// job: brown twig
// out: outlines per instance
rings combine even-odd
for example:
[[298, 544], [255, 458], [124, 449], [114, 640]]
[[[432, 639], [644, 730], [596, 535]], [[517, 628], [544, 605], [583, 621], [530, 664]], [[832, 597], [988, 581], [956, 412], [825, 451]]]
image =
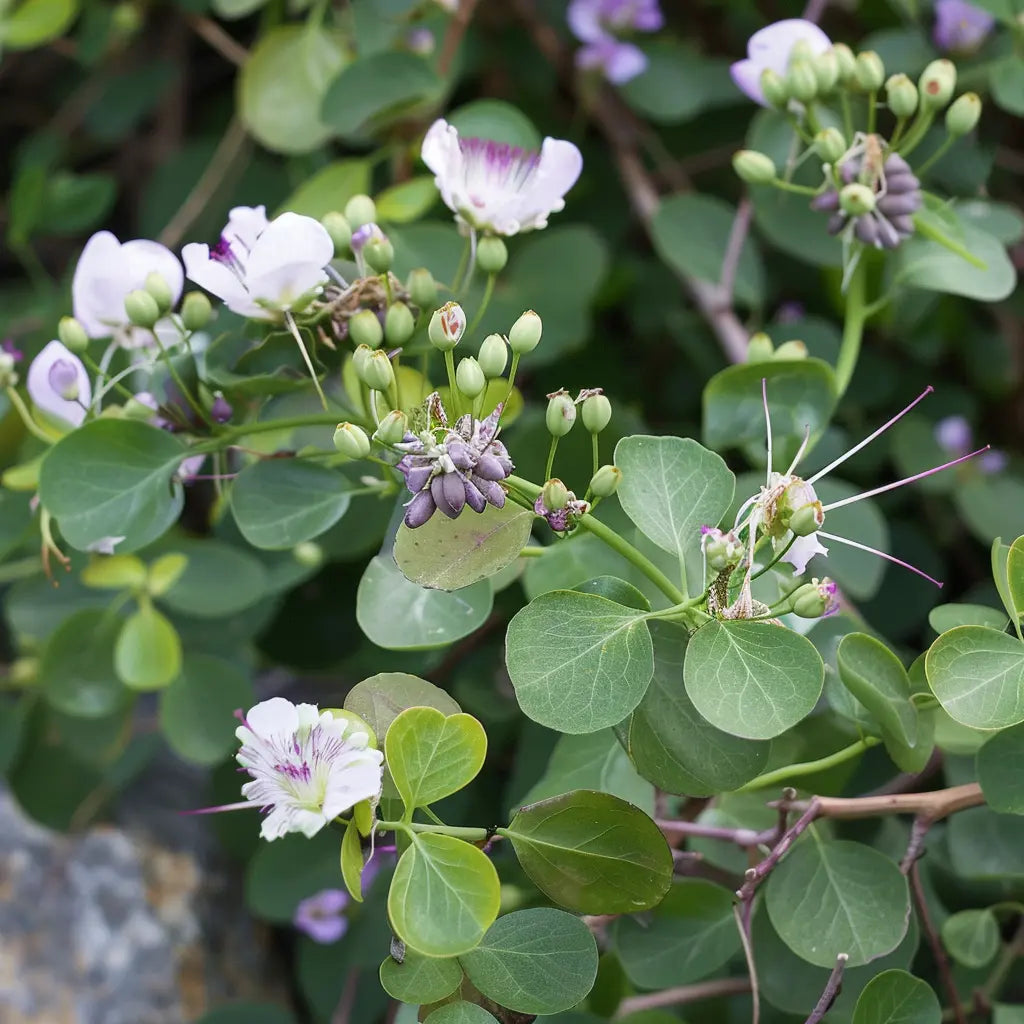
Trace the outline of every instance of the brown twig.
[[359, 979], [359, 970], [354, 968], [348, 973], [340, 999], [332, 1015], [330, 1024], [351, 1024], [351, 1016], [355, 1003]]
[[643, 1010], [682, 1005], [719, 997], [747, 993], [750, 989], [750, 982], [744, 978], [723, 978], [667, 989], [663, 991], [625, 998], [620, 1004], [613, 1020], [618, 1020]]
[[921, 855], [924, 841], [931, 826], [933, 820], [918, 814], [912, 825], [910, 839], [905, 853], [900, 864], [900, 871], [906, 876]]
[[847, 953], [839, 953], [835, 964], [820, 998], [804, 1024], [819, 1024], [830, 1009], [838, 996], [841, 986], [843, 974], [849, 957]]
[[223, 29], [218, 23], [207, 17], [193, 13], [185, 18], [190, 28], [227, 61], [237, 66], [244, 64], [249, 55], [248, 51]]
[[667, 835], [680, 835], [686, 837], [721, 839], [742, 846], [754, 846], [764, 842], [773, 834], [773, 829], [767, 832], [758, 832], [750, 829], [725, 827], [707, 825], [697, 822], [657, 819], [656, 823], [661, 831]]
[[752, 1024], [759, 1024], [760, 1018], [760, 1003], [757, 970], [751, 938], [751, 918], [752, 902], [748, 901], [742, 905], [734, 905], [733, 912], [747, 966], [752, 998]]
[[925, 894], [921, 883], [918, 863], [915, 861], [909, 868], [909, 878], [911, 891], [921, 927], [926, 936], [951, 1008], [957, 1024], [967, 1024], [967, 1018], [954, 981], [950, 962], [938, 933], [933, 924], [927, 905]]
[[752, 219], [753, 206], [749, 196], [744, 195], [737, 208], [730, 231], [720, 273], [719, 285], [724, 296], [731, 302], [739, 263]]
[[442, 44], [437, 64], [437, 71], [441, 77], [447, 76], [463, 38], [472, 19], [478, 0], [460, 0], [458, 8], [448, 26]]
[[735, 893], [742, 902], [751, 903], [759, 885], [788, 851], [796, 840], [813, 822], [820, 814], [820, 798], [815, 797], [808, 804], [800, 818], [789, 828], [767, 856], [755, 867], [746, 871], [744, 885]]
[[883, 794], [853, 798], [815, 797], [812, 801], [792, 804], [793, 809], [805, 809], [816, 802], [819, 816], [843, 819], [856, 819], [898, 813], [910, 813], [925, 817], [933, 823], [958, 811], [981, 805], [986, 801], [980, 787], [976, 782], [929, 792], [901, 794]]

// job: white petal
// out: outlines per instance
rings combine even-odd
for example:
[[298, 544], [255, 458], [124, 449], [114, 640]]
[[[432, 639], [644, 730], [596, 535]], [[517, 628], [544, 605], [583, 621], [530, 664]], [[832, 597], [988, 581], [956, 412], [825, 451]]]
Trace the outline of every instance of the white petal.
[[188, 278], [224, 301], [231, 310], [242, 316], [256, 316], [262, 318], [265, 314], [252, 300], [246, 288], [233, 271], [224, 264], [210, 258], [208, 245], [200, 243], [190, 243], [183, 247], [182, 254]]
[[257, 704], [245, 714], [245, 723], [256, 737], [269, 740], [276, 737], [293, 735], [297, 731], [299, 724], [298, 712], [294, 704], [284, 698], [275, 697]]
[[811, 534], [805, 537], [798, 537], [781, 560], [794, 566], [794, 574], [799, 575], [805, 571], [807, 563], [816, 555], [828, 555], [828, 548], [822, 545], [815, 534]]
[[[88, 375], [81, 361], [58, 340], [53, 340], [45, 346], [32, 362], [27, 375], [27, 389], [35, 407], [42, 412], [64, 423], [77, 427], [84, 421], [91, 398], [91, 389]], [[78, 400], [67, 400], [55, 391], [50, 382], [50, 372], [58, 359], [74, 367], [78, 388]]]
[[288, 212], [276, 217], [261, 234], [250, 254], [246, 267], [247, 284], [253, 297], [262, 297], [252, 287], [252, 280], [263, 277], [286, 265], [316, 265], [320, 270], [330, 262], [334, 254], [334, 246], [329, 234], [320, 222], [310, 217]]
[[131, 284], [129, 290], [144, 288], [146, 278], [150, 272], [158, 272], [164, 279], [172, 292], [172, 306], [176, 305], [182, 294], [184, 279], [182, 267], [177, 257], [169, 249], [157, 242], [146, 239], [138, 239], [126, 242], [121, 247], [122, 272], [123, 278]]
[[582, 170], [582, 155], [574, 144], [565, 140], [546, 138], [543, 143], [538, 166], [518, 204], [518, 219], [524, 227], [541, 226], [539, 222], [546, 222], [549, 214], [561, 210], [564, 206], [564, 195], [574, 185]]
[[739, 89], [755, 102], [763, 106], [767, 105], [760, 84], [760, 79], [762, 68], [751, 59], [745, 59], [733, 63], [730, 69], [731, 77]]
[[223, 234], [228, 236], [229, 242], [238, 241], [246, 253], [252, 249], [261, 233], [267, 228], [268, 222], [264, 205], [254, 207], [239, 206], [230, 210], [228, 223], [225, 228]]
[[823, 53], [832, 46], [831, 40], [817, 24], [804, 19], [794, 18], [781, 20], [765, 27], [754, 34], [748, 42], [748, 55], [764, 67], [771, 67], [781, 74], [787, 70], [786, 65], [793, 46], [799, 41], [806, 41], [814, 54]]
[[122, 293], [118, 304], [112, 307], [109, 286], [102, 285], [117, 262], [120, 246], [118, 239], [109, 231], [101, 231], [92, 235], [84, 247], [75, 269], [72, 284], [73, 312], [90, 337], [107, 337], [113, 332], [108, 322], [112, 319], [116, 323], [126, 322], [127, 318], [123, 308], [123, 297], [129, 289]]
[[[259, 300], [279, 309], [291, 309], [300, 297], [316, 290], [327, 281], [327, 277], [321, 264], [304, 263], [293, 263], [278, 266], [261, 275], [250, 274], [247, 281], [252, 302], [258, 306]], [[261, 318], [274, 318], [273, 314], [261, 310]]]
[[454, 212], [458, 212], [460, 204], [456, 195], [465, 192], [465, 168], [463, 156], [460, 148], [458, 131], [441, 118], [433, 123], [424, 138], [421, 149], [421, 158], [426, 166], [435, 174], [435, 182], [446, 205]]
[[368, 759], [332, 767], [324, 797], [323, 807], [324, 815], [330, 820], [349, 809], [362, 800], [371, 799], [379, 795], [382, 784], [382, 768], [372, 759]]

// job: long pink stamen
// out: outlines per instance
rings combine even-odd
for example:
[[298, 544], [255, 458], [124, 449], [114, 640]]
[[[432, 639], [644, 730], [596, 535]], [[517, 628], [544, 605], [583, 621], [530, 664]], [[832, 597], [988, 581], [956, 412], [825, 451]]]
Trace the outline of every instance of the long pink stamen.
[[990, 449], [991, 445], [985, 445], [984, 447], [944, 464], [911, 476], [824, 506], [823, 511], [827, 512], [902, 486], [927, 477], [958, 464]]
[[819, 530], [816, 535], [878, 556], [902, 567], [922, 577], [941, 589], [944, 584], [921, 570], [885, 552], [851, 540]]
[[766, 378], [762, 378], [762, 398], [766, 424], [767, 446], [767, 460], [766, 487], [770, 487], [773, 464], [773, 448], [772, 429], [767, 396], [767, 382]]
[[858, 444], [836, 459], [806, 481], [811, 485], [851, 457], [888, 429], [912, 409], [929, 394], [935, 390], [929, 385], [916, 399], [900, 412]]
[[178, 813], [184, 815], [200, 815], [247, 809], [253, 809], [258, 806], [250, 801], [243, 801], [238, 803], [215, 806], [211, 807], [179, 811]]

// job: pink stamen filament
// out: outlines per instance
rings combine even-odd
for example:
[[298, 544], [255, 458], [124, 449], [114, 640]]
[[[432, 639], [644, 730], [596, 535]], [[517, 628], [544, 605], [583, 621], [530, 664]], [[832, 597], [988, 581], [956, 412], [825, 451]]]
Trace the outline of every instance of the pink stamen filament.
[[927, 477], [965, 461], [990, 449], [991, 445], [987, 445], [975, 451], [944, 464], [911, 476], [824, 506], [823, 511], [827, 512], [902, 486]]
[[200, 815], [247, 809], [254, 809], [258, 806], [249, 800], [236, 803], [182, 811], [177, 812], [184, 815]]
[[821, 478], [843, 463], [866, 446], [873, 440], [892, 426], [912, 409], [929, 394], [935, 390], [929, 385], [919, 396], [906, 407], [883, 425], [841, 456], [809, 478], [806, 482], [812, 485]]
[[785, 476], [791, 476], [804, 454], [809, 442], [810, 428], [808, 423], [805, 428], [804, 438], [798, 450], [786, 472]]
[[944, 584], [921, 570], [885, 552], [851, 540], [819, 530], [817, 536], [855, 548], [878, 556], [902, 567], [922, 577], [941, 589]]

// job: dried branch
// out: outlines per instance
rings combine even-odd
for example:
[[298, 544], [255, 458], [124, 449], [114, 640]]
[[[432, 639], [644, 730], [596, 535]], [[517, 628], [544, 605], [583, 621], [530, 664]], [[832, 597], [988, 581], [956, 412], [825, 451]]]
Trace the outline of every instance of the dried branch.
[[247, 50], [223, 29], [218, 23], [207, 17], [201, 15], [194, 14], [186, 16], [186, 20], [190, 28], [227, 61], [237, 66], [244, 64], [249, 55]]
[[478, 0], [460, 0], [458, 8], [448, 26], [442, 44], [437, 64], [438, 73], [442, 77], [446, 77], [449, 71], [478, 4]]
[[849, 957], [847, 953], [839, 953], [836, 961], [822, 994], [807, 1020], [804, 1024], [818, 1024], [831, 1008], [840, 992], [843, 974]]
[[618, 1020], [643, 1010], [682, 1005], [719, 997], [747, 993], [751, 988], [748, 980], [744, 978], [722, 978], [624, 999], [620, 1004], [613, 1020]]
[[939, 975], [953, 1014], [953, 1019], [959, 1024], [967, 1024], [967, 1018], [952, 973], [950, 962], [928, 910], [925, 894], [921, 883], [918, 863], [916, 861], [910, 866], [909, 877], [911, 891], [921, 927], [928, 941]]

